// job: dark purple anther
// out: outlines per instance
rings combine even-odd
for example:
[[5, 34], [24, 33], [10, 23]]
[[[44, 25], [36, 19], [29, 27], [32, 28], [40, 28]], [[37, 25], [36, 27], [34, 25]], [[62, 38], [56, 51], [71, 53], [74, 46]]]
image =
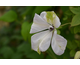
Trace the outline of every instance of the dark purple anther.
[[54, 30], [54, 27], [52, 26], [50, 26], [49, 30], [52, 31]]
[[54, 28], [50, 28], [51, 32]]

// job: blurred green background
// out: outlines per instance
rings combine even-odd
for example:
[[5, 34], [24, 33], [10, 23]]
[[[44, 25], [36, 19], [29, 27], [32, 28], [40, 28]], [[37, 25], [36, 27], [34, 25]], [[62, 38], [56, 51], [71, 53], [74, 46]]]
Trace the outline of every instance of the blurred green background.
[[[73, 20], [74, 22], [73, 17], [78, 14], [75, 14], [75, 12], [79, 12], [80, 14], [80, 8], [79, 11], [76, 9], [80, 7], [76, 7], [62, 6], [0, 6], [0, 59], [52, 59], [53, 57], [54, 56], [50, 54], [54, 54], [58, 59], [70, 59], [74, 58], [75, 53], [80, 50], [80, 25], [74, 26], [71, 27], [71, 25], [66, 25], [64, 26], [58, 30], [60, 34], [61, 35], [66, 38], [68, 42], [67, 45], [66, 49], [63, 55], [59, 56], [54, 53], [51, 48], [50, 46], [51, 51], [47, 50], [46, 52], [42, 52], [40, 56], [38, 53], [31, 49], [31, 34], [29, 33], [30, 31], [31, 26], [33, 22], [33, 18], [35, 13], [39, 14], [43, 11], [53, 11], [57, 14], [60, 19], [61, 23], [61, 25], [67, 23], [73, 22]], [[76, 20], [78, 20], [77, 18]], [[80, 19], [79, 20], [80, 22]]]

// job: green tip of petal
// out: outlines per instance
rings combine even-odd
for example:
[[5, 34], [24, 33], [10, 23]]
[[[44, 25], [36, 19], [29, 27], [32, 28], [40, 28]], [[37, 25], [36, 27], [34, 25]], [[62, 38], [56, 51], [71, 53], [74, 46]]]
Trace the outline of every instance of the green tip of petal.
[[48, 23], [51, 19], [51, 23], [52, 22], [56, 15], [53, 11], [49, 12], [45, 12], [48, 13], [46, 15], [47, 21]]
[[41, 53], [38, 47], [37, 53], [40, 55]]
[[80, 59], [80, 51], [77, 51], [75, 55], [74, 59]]

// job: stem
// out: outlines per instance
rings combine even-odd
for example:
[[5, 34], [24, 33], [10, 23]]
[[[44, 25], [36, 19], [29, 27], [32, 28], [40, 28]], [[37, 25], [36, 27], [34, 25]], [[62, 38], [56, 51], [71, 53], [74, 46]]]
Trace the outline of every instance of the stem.
[[64, 26], [70, 24], [72, 23], [67, 23], [60, 26]]
[[50, 57], [54, 59], [55, 58], [51, 55], [52, 54], [47, 51], [47, 53], [48, 53]]
[[[51, 49], [48, 49], [49, 52], [47, 52], [53, 59], [57, 59], [57, 58], [51, 50]], [[50, 53], [49, 53], [50, 52]]]

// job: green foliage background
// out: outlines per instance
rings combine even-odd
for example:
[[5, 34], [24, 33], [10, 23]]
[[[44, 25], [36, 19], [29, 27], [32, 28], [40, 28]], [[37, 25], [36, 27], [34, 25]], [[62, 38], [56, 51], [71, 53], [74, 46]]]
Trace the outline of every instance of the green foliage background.
[[[78, 7], [60, 6], [23, 6], [25, 7], [21, 6], [13, 6], [9, 8], [8, 7], [4, 7], [5, 9], [4, 8], [5, 13], [0, 17], [0, 21], [5, 22], [6, 22], [10, 25], [6, 26], [2, 26], [0, 29], [0, 59], [50, 59], [54, 58], [53, 55], [58, 59], [70, 59], [74, 58], [75, 53], [80, 50], [80, 7], [76, 6]], [[40, 56], [38, 53], [31, 49], [31, 34], [29, 33], [30, 31], [31, 26], [33, 22], [33, 18], [35, 13], [39, 14], [43, 11], [53, 11], [57, 14], [60, 19], [61, 23], [61, 25], [68, 23], [72, 23], [71, 24], [65, 25], [58, 29], [58, 34], [59, 34], [66, 38], [68, 42], [67, 45], [66, 49], [63, 55], [59, 56], [54, 53], [51, 48], [51, 46], [46, 52], [42, 52]], [[50, 52], [49, 50], [50, 48]]]

